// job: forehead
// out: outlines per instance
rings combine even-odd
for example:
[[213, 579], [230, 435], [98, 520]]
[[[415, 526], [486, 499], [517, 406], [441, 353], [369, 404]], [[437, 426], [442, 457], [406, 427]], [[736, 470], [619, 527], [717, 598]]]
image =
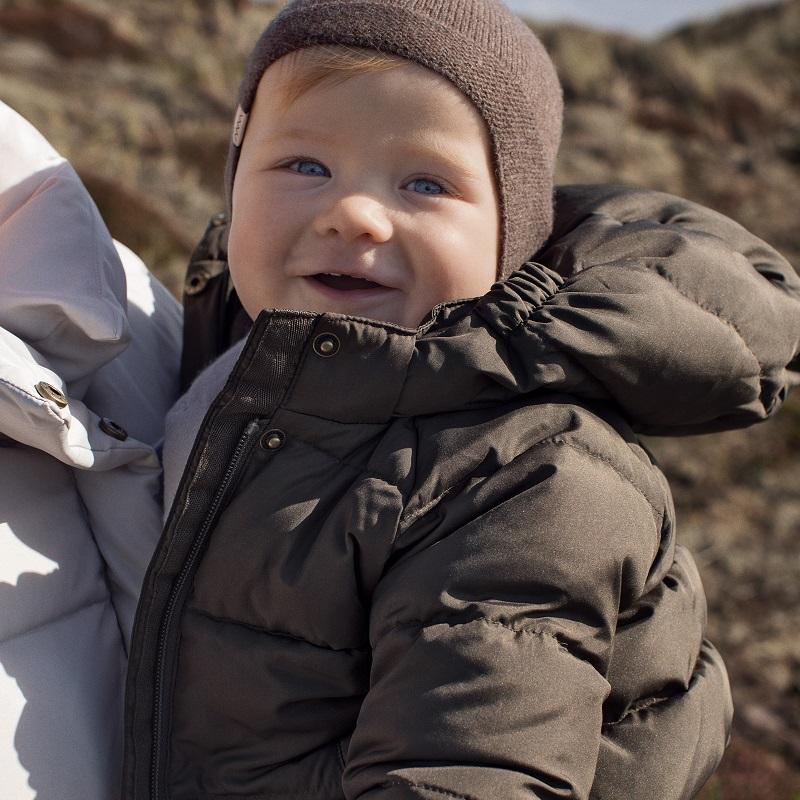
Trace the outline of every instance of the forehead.
[[344, 117], [348, 123], [380, 127], [381, 122], [391, 124], [396, 133], [411, 131], [444, 133], [456, 138], [473, 138], [488, 146], [490, 139], [486, 123], [472, 102], [449, 80], [414, 62], [395, 57], [393, 65], [375, 70], [366, 69], [334, 70], [322, 68], [313, 48], [292, 52], [275, 62], [264, 73], [259, 84], [248, 127], [278, 127], [298, 117], [314, 117], [323, 122], [327, 120], [341, 122]]

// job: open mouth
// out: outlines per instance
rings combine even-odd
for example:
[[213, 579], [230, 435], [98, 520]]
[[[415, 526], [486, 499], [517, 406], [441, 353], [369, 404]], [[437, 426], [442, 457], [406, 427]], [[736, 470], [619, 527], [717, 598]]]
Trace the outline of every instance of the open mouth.
[[352, 276], [332, 273], [322, 273], [311, 276], [311, 279], [330, 288], [341, 291], [352, 291], [368, 289], [384, 289], [388, 288], [381, 284], [370, 281], [366, 279]]

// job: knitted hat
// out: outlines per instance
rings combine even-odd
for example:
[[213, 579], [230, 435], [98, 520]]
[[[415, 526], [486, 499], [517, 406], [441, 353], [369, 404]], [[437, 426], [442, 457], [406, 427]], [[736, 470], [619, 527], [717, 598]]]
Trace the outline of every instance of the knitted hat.
[[247, 117], [253, 103], [261, 76], [271, 64], [289, 52], [316, 45], [343, 45], [367, 48], [403, 57], [447, 78], [471, 100], [485, 120], [490, 134], [494, 171], [500, 197], [501, 225], [500, 277], [505, 277], [524, 263], [539, 249], [551, 232], [553, 217], [553, 174], [561, 136], [563, 108], [561, 87], [554, 67], [544, 47], [527, 25], [498, 0], [295, 0], [284, 7], [263, 32], [249, 58], [239, 92], [239, 106], [225, 174], [225, 191], [230, 213], [232, 189]]

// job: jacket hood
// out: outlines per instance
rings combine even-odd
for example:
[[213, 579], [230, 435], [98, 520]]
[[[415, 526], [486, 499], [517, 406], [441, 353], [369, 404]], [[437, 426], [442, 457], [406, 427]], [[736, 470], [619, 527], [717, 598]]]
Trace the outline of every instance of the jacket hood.
[[[360, 386], [363, 390], [340, 405], [330, 401], [329, 372], [321, 367], [305, 371], [288, 401], [291, 408], [346, 422], [379, 422], [390, 417], [439, 413], [505, 401], [537, 391], [564, 393], [589, 401], [614, 403], [638, 431], [655, 434], [692, 434], [749, 425], [772, 414], [800, 378], [800, 279], [782, 256], [730, 219], [701, 206], [663, 193], [618, 186], [571, 186], [558, 190], [556, 229], [548, 244], [528, 263], [481, 297], [437, 306], [429, 322], [415, 330], [332, 314], [319, 315], [313, 331], [333, 333], [341, 342], [337, 379], [345, 386]], [[265, 311], [256, 323], [252, 336], [271, 324], [292, 325], [303, 313]]]
[[[572, 186], [559, 190], [557, 228], [536, 259], [468, 305], [445, 306], [416, 343], [412, 366], [397, 405], [401, 413], [431, 413], [546, 389], [601, 401], [613, 401], [640, 430], [656, 434], [692, 433], [744, 426], [765, 418], [779, 406], [790, 387], [800, 382], [800, 280], [785, 258], [732, 220], [699, 205], [666, 194], [626, 187]], [[450, 369], [457, 363], [470, 369]]]
[[3, 257], [0, 272], [0, 325], [11, 334], [35, 347], [37, 352], [70, 387], [71, 394], [79, 393], [82, 381], [124, 349], [129, 339], [126, 315], [126, 286], [123, 268], [113, 242], [95, 206], [70, 164], [51, 147], [35, 128], [5, 105], [0, 116], [4, 158], [0, 164], [0, 251]]
[[153, 451], [142, 442], [154, 442], [161, 434], [163, 418], [156, 421], [149, 410], [174, 390], [175, 378], [155, 374], [167, 368], [151, 364], [151, 391], [157, 399], [138, 403], [138, 413], [122, 421], [133, 436], [121, 441], [110, 436], [100, 428], [100, 416], [122, 407], [122, 395], [127, 395], [130, 411], [136, 407], [130, 398], [136, 386], [130, 375], [145, 364], [141, 353], [117, 363], [131, 341], [127, 296], [135, 297], [134, 312], [143, 319], [134, 350], [160, 352], [170, 362], [180, 321], [179, 310], [165, 308], [163, 287], [156, 288], [143, 265], [130, 251], [113, 241], [97, 209], [74, 170], [25, 119], [0, 102], [0, 272], [0, 433], [12, 440], [44, 451], [60, 460], [82, 468], [109, 469]]

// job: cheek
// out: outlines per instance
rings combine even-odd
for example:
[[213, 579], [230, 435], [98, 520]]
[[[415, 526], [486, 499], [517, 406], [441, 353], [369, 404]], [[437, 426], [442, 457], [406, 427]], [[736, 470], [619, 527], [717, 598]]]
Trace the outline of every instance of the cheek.
[[451, 295], [453, 299], [477, 297], [487, 293], [497, 278], [497, 269], [496, 260], [490, 253], [483, 259], [463, 260], [458, 266], [458, 271], [452, 278]]
[[231, 235], [236, 225], [243, 234], [242, 238], [264, 237], [266, 228], [275, 227], [275, 220], [283, 211], [282, 198], [271, 189], [269, 181], [264, 174], [251, 168], [245, 169], [240, 168], [243, 174], [238, 175], [234, 183], [232, 195], [232, 218]]
[[241, 294], [240, 288], [245, 282], [249, 273], [254, 269], [253, 263], [254, 259], [254, 243], [252, 238], [249, 234], [250, 226], [247, 220], [242, 218], [242, 215], [236, 212], [229, 230], [228, 249], [228, 260], [231, 275], [234, 285]]
[[472, 267], [471, 271], [476, 286], [480, 287], [481, 291], [474, 294], [484, 294], [497, 279], [500, 265], [500, 233], [501, 225], [500, 216], [496, 203], [489, 203], [487, 200], [481, 213], [477, 215], [473, 225], [468, 227], [468, 239], [466, 245], [467, 251], [471, 257]]
[[437, 293], [448, 295], [445, 299], [473, 297], [485, 294], [497, 279], [499, 254], [498, 239], [498, 227], [492, 218], [473, 216], [450, 229], [448, 236], [438, 235], [436, 253], [432, 254], [432, 263], [437, 263], [440, 268], [428, 274], [429, 281]]
[[414, 313], [421, 316], [439, 303], [481, 296], [487, 292], [495, 280], [496, 270], [492, 261], [481, 262], [466, 252], [460, 257], [452, 251], [446, 254], [433, 254], [417, 274], [421, 276], [417, 282], [413, 294]]
[[281, 233], [286, 227], [277, 217], [275, 209], [261, 197], [242, 192], [234, 196], [233, 211], [228, 243], [228, 255], [232, 273], [237, 270], [242, 273], [255, 269], [262, 270], [267, 269], [274, 260], [281, 244]]
[[270, 251], [270, 238], [264, 228], [257, 220], [235, 208], [229, 235], [228, 248], [228, 256], [231, 280], [245, 310], [254, 319], [260, 309], [270, 305], [269, 291], [274, 282], [270, 274], [270, 265], [275, 262], [275, 254]]

